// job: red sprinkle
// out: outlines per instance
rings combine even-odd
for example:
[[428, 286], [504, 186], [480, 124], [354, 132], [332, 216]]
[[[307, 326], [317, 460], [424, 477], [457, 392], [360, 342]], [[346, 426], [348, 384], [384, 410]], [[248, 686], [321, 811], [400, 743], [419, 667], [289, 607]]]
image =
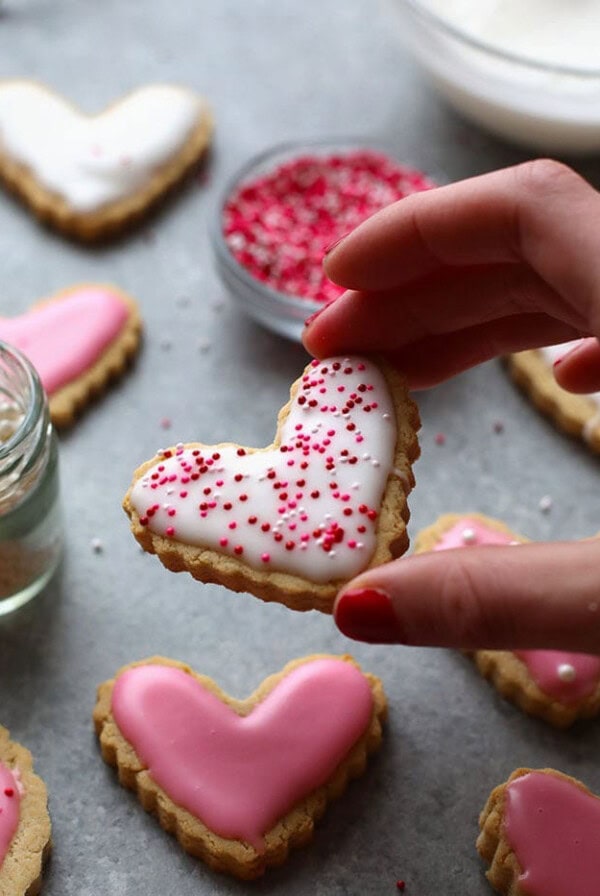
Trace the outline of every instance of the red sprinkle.
[[373, 213], [395, 201], [413, 193], [432, 188], [435, 184], [420, 172], [401, 165], [382, 154], [371, 150], [357, 150], [319, 155], [307, 153], [277, 166], [270, 172], [242, 183], [229, 197], [223, 210], [223, 233], [228, 246], [236, 260], [256, 278], [277, 291], [326, 303], [338, 297], [344, 290], [327, 279], [322, 268], [322, 261], [327, 249]]
[[405, 883], [403, 880], [399, 880], [396, 882], [396, 886], [399, 891], [404, 891], [405, 889]]
[[5, 787], [4, 792], [5, 796], [9, 797], [9, 798], [14, 796], [14, 789], [10, 787]]
[[436, 445], [441, 446], [445, 444], [446, 440], [446, 436], [442, 432], [438, 432], [435, 436], [434, 440]]

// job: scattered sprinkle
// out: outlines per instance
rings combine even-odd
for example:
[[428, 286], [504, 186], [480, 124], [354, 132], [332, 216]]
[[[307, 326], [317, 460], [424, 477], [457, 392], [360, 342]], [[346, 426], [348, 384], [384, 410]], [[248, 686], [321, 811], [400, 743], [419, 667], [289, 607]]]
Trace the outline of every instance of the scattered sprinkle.
[[502, 421], [498, 420], [493, 423], [493, 432], [497, 434], [501, 434], [504, 432], [505, 428], [504, 424]]
[[396, 885], [397, 890], [402, 891], [406, 890], [405, 889], [405, 881], [401, 880], [397, 880]]
[[99, 554], [103, 552], [104, 548], [104, 545], [101, 539], [97, 537], [91, 538], [90, 546], [92, 550], [95, 554]]
[[435, 436], [434, 440], [436, 445], [441, 446], [445, 445], [446, 441], [446, 437], [444, 433], [440, 432], [438, 432]]
[[172, 424], [172, 423], [171, 419], [167, 417], [163, 417], [160, 421], [160, 427], [163, 429], [167, 430], [171, 428]]
[[576, 678], [576, 670], [574, 666], [568, 663], [561, 663], [558, 667], [557, 673], [560, 680], [567, 683], [573, 682]]
[[545, 514], [549, 513], [552, 508], [553, 504], [553, 499], [548, 495], [544, 495], [540, 500], [538, 505], [540, 512]]

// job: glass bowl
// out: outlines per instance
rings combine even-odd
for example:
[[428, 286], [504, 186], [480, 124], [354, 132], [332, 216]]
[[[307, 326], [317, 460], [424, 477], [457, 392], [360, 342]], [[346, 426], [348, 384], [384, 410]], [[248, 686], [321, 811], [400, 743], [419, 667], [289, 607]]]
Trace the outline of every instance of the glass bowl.
[[[582, 154], [600, 150], [600, 69], [554, 64], [520, 55], [474, 37], [429, 8], [423, 0], [385, 0], [401, 23], [403, 37], [438, 89], [459, 112], [494, 133], [524, 146], [547, 152]], [[577, 4], [572, 4], [572, 15], [578, 15]]]
[[398, 159], [397, 154], [384, 147], [369, 140], [352, 139], [341, 141], [328, 141], [287, 143], [275, 146], [250, 159], [229, 179], [220, 194], [213, 213], [210, 228], [210, 237], [217, 272], [225, 287], [242, 311], [267, 328], [289, 339], [300, 341], [305, 321], [308, 317], [325, 306], [328, 302], [279, 291], [256, 277], [238, 261], [229, 247], [223, 232], [223, 217], [228, 198], [243, 184], [272, 171], [281, 164], [304, 155], [318, 156], [341, 155], [364, 151], [375, 153], [412, 172], [420, 173], [417, 167]]

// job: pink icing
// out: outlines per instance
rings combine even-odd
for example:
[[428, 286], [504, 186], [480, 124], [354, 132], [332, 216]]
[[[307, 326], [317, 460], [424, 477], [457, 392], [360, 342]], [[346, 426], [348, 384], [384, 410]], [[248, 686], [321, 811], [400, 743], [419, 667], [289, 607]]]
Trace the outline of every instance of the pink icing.
[[[517, 650], [513, 653], [526, 665], [529, 673], [539, 688], [550, 697], [564, 704], [574, 703], [587, 697], [594, 692], [600, 681], [600, 657], [591, 655], [547, 650]], [[434, 550], [440, 550], [478, 545], [507, 545], [516, 543], [514, 536], [491, 528], [474, 519], [464, 518], [458, 522], [441, 537]]]
[[514, 780], [507, 788], [504, 822], [506, 835], [522, 871], [519, 882], [524, 892], [531, 896], [597, 896], [600, 891], [600, 800], [566, 780], [547, 773], [531, 772]]
[[174, 541], [212, 549], [239, 558], [252, 567], [268, 571], [281, 570], [320, 583], [350, 578], [368, 565], [376, 546], [378, 518], [389, 475], [405, 475], [393, 468], [397, 431], [394, 403], [382, 371], [369, 359], [340, 357], [313, 362], [301, 378], [287, 417], [281, 428], [279, 447], [249, 452], [234, 445], [178, 447], [161, 453], [147, 473], [135, 482], [130, 497], [142, 525]]
[[29, 358], [39, 375], [45, 390], [50, 394], [76, 379], [97, 361], [104, 349], [118, 336], [128, 318], [128, 308], [119, 293], [103, 286], [81, 286], [69, 291], [50, 301], [14, 318], [0, 318], [0, 339], [17, 347]]
[[190, 812], [214, 832], [226, 838], [248, 841], [258, 852], [264, 848], [263, 835], [301, 799], [326, 782], [370, 723], [373, 697], [368, 681], [356, 667], [342, 660], [325, 658], [308, 662], [289, 672], [250, 714], [242, 718], [185, 671], [164, 665], [144, 665], [128, 669], [116, 679], [112, 699], [112, 711], [118, 726], [157, 783], [175, 803]]
[[0, 763], [0, 868], [7, 853], [19, 823], [21, 789], [18, 781], [13, 774], [7, 767]]

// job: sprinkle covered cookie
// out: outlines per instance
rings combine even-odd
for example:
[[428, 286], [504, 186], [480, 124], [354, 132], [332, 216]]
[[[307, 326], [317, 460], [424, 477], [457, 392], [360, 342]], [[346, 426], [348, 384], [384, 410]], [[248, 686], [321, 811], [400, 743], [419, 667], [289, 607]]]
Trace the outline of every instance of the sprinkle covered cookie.
[[[513, 651], [477, 650], [472, 654], [479, 671], [491, 681], [500, 693], [530, 714], [542, 718], [558, 727], [567, 727], [578, 719], [595, 717], [600, 711], [600, 656], [551, 650], [517, 650]], [[415, 553], [483, 545], [520, 545], [528, 540], [514, 533], [500, 521], [477, 514], [464, 515], [449, 514], [441, 517], [430, 527], [420, 532], [416, 538]]]
[[527, 393], [535, 405], [555, 422], [557, 426], [569, 434], [581, 438], [594, 452], [600, 452], [600, 392], [587, 394], [576, 394], [568, 392], [558, 385], [553, 374], [553, 363], [578, 343], [574, 342], [517, 353], [510, 356], [508, 360], [509, 368], [514, 379]]
[[489, 865], [487, 876], [494, 889], [506, 896], [597, 896], [600, 889], [600, 800], [576, 779], [552, 769], [532, 770], [521, 768], [512, 773], [508, 781], [493, 790], [480, 817], [480, 833], [477, 843], [478, 852]]
[[145, 809], [156, 814], [165, 830], [174, 833], [185, 850], [202, 859], [212, 868], [246, 879], [258, 877], [267, 867], [282, 864], [290, 850], [311, 840], [315, 821], [322, 815], [329, 800], [341, 795], [350, 779], [363, 773], [368, 755], [379, 747], [387, 703], [379, 679], [364, 673], [350, 657], [315, 655], [292, 661], [281, 672], [266, 679], [248, 699], [240, 701], [225, 695], [211, 679], [201, 676], [182, 663], [156, 657], [126, 666], [99, 688], [94, 718], [104, 760], [118, 768], [120, 783], [136, 791]]
[[51, 825], [47, 805], [47, 792], [43, 782], [33, 771], [31, 754], [22, 746], [10, 740], [8, 731], [0, 725], [0, 892], [6, 896], [36, 896], [40, 891], [42, 883], [42, 870], [51, 848]]
[[29, 206], [38, 218], [70, 236], [86, 241], [99, 240], [116, 234], [144, 215], [148, 209], [185, 175], [204, 153], [211, 138], [212, 122], [205, 101], [191, 90], [167, 85], [150, 85], [132, 92], [96, 116], [85, 116], [61, 97], [42, 85], [24, 80], [0, 80], [0, 180]]
[[311, 362], [292, 388], [290, 402], [280, 411], [274, 443], [265, 449], [244, 448], [233, 444], [209, 445], [193, 443], [164, 450], [137, 470], [124, 502], [136, 538], [145, 550], [157, 554], [165, 566], [173, 571], [187, 570], [200, 581], [219, 583], [235, 591], [248, 591], [265, 600], [275, 600], [297, 610], [318, 609], [330, 613], [339, 587], [361, 571], [401, 555], [409, 545], [405, 526], [409, 515], [406, 497], [414, 483], [411, 465], [418, 455], [418, 414], [399, 375], [390, 368], [361, 357], [337, 358]]
[[55, 426], [64, 426], [72, 423], [78, 411], [93, 397], [103, 390], [109, 381], [122, 373], [140, 344], [141, 320], [136, 303], [130, 296], [113, 286], [98, 284], [80, 284], [64, 290], [38, 303], [25, 313], [13, 318], [0, 317], [0, 339], [20, 349], [36, 368], [43, 386], [49, 397], [50, 413]]

